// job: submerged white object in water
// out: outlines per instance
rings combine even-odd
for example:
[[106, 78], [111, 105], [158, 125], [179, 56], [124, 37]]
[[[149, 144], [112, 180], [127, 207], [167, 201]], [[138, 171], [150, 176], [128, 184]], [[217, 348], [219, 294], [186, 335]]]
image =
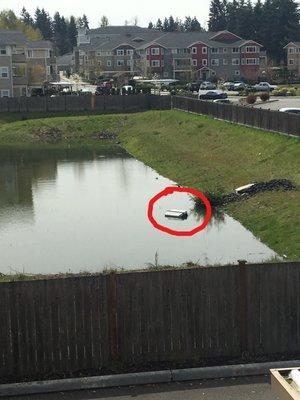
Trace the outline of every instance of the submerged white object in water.
[[173, 209], [171, 210], [167, 210], [165, 214], [165, 217], [178, 218], [183, 219], [188, 217], [188, 212], [184, 210], [177, 210]]
[[245, 191], [255, 185], [253, 184], [255, 183], [251, 183], [251, 184], [246, 185], [235, 189], [235, 191], [237, 194], [241, 194]]
[[290, 376], [294, 383], [298, 391], [300, 391], [300, 371], [296, 369], [291, 371]]

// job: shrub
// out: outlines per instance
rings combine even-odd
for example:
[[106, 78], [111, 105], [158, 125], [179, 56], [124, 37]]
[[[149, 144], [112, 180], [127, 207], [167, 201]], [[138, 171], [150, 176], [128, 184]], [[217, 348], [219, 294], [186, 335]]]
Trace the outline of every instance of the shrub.
[[247, 96], [246, 100], [248, 104], [254, 104], [256, 102], [257, 98], [257, 96], [252, 94], [251, 94]]
[[260, 94], [260, 99], [265, 102], [266, 100], [267, 102], [270, 98], [270, 96], [269, 92], [264, 92]]

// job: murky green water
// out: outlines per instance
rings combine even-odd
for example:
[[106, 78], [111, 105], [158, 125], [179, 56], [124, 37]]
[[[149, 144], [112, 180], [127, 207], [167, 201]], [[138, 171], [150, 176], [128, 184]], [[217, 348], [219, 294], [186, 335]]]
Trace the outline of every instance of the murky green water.
[[[147, 207], [149, 199], [166, 187], [174, 184], [140, 162], [123, 154], [108, 155], [104, 156], [95, 152], [51, 152], [34, 154], [22, 152], [0, 153], [0, 272], [48, 273], [90, 271], [99, 271], [109, 267], [141, 268], [153, 262], [157, 253], [159, 264], [179, 264], [189, 261], [198, 262], [202, 264], [231, 263], [243, 258], [253, 262], [268, 259], [276, 254], [257, 239], [238, 222], [226, 215], [213, 218], [208, 228], [192, 237], [177, 237], [168, 235], [155, 229], [147, 220]], [[188, 196], [181, 194], [160, 200], [155, 206], [154, 213], [158, 221], [174, 229], [187, 230], [198, 225], [202, 217], [190, 213], [186, 221], [165, 220], [164, 213], [167, 208], [191, 209], [193, 205]]]

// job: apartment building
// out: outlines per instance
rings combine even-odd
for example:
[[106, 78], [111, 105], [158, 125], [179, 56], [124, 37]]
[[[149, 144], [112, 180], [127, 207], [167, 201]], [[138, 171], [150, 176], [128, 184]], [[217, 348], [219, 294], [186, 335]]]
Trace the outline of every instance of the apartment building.
[[290, 72], [294, 73], [296, 77], [300, 77], [300, 42], [289, 42], [284, 48], [287, 52], [287, 67]]
[[48, 41], [29, 41], [23, 33], [19, 31], [7, 30], [0, 30], [0, 97], [17, 97], [30, 95], [33, 88], [41, 88], [45, 82], [53, 79], [56, 75], [56, 63], [52, 43]]
[[75, 50], [74, 57], [76, 70], [88, 79], [93, 79], [98, 76], [114, 77], [121, 74], [151, 76], [155, 75], [161, 78], [171, 78], [183, 80], [208, 79], [215, 77], [219, 79], [240, 79], [257, 80], [266, 66], [266, 53], [260, 44], [252, 40], [246, 40], [228, 31], [217, 32], [174, 32], [166, 33], [152, 29], [136, 27], [112, 27], [89, 30], [80, 29], [78, 37], [78, 45]]

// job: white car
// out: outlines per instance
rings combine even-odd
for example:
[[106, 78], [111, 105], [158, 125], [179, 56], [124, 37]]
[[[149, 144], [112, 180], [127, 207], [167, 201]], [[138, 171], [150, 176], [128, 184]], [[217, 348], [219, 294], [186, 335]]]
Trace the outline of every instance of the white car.
[[294, 107], [295, 108], [288, 107], [290, 108], [283, 108], [279, 109], [280, 112], [291, 113], [295, 114], [299, 114], [300, 116], [300, 108]]
[[277, 87], [276, 85], [272, 85], [267, 82], [261, 82], [257, 84], [252, 87], [257, 91], [272, 91], [276, 89], [277, 89]]

